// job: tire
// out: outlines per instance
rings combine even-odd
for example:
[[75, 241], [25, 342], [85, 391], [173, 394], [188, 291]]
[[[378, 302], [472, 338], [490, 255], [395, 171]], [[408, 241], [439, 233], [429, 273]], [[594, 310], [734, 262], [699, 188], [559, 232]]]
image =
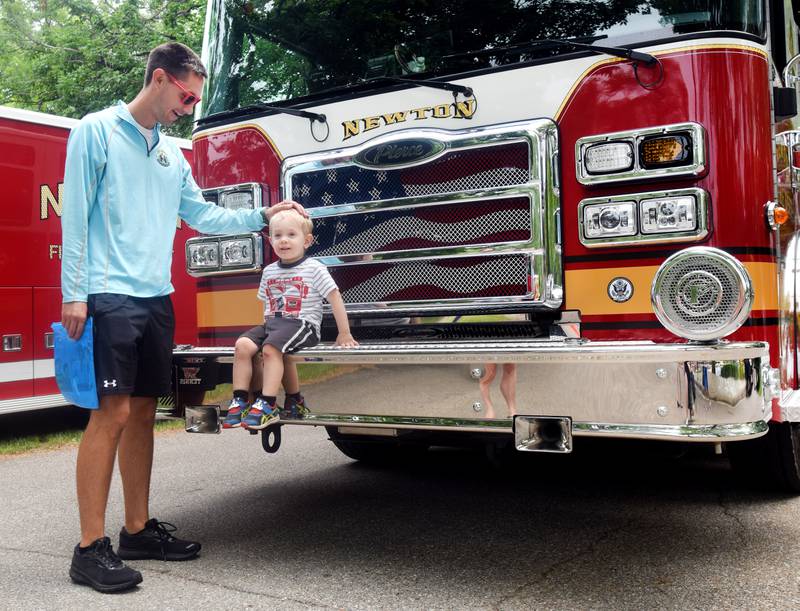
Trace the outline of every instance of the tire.
[[769, 433], [757, 439], [740, 442], [729, 442], [726, 447], [728, 457], [735, 474], [748, 484], [775, 489], [794, 494], [800, 494], [800, 423], [783, 423], [769, 422]]
[[348, 457], [365, 464], [380, 466], [387, 466], [412, 462], [421, 459], [428, 450], [428, 445], [416, 443], [403, 443], [395, 440], [378, 437], [358, 436], [351, 436], [341, 435], [335, 427], [326, 427], [330, 439], [338, 450]]

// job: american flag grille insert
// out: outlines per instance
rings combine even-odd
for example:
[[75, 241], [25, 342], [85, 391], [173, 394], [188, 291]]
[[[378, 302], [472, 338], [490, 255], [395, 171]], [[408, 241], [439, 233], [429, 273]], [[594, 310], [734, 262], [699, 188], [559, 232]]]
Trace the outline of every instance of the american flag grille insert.
[[373, 253], [528, 241], [531, 236], [531, 200], [525, 196], [402, 208], [318, 218], [314, 222], [315, 241], [308, 254], [318, 257]]
[[341, 292], [345, 302], [349, 304], [367, 304], [409, 301], [448, 300], [494, 297], [522, 297], [528, 293], [529, 279], [529, 259], [525, 254], [473, 257], [366, 264], [340, 267], [334, 266], [329, 269]]
[[530, 182], [530, 158], [529, 145], [525, 140], [505, 144], [484, 146], [475, 148], [452, 150], [433, 161], [408, 168], [388, 169], [370, 169], [352, 165], [298, 173], [291, 178], [291, 190], [292, 198], [308, 208], [339, 205], [380, 200], [388, 200], [520, 185]]

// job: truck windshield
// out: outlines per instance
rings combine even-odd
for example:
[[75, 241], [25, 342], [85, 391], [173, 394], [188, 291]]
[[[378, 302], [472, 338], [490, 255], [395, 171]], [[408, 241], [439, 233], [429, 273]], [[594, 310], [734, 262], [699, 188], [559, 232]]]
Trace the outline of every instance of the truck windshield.
[[423, 75], [427, 77], [443, 77], [571, 52], [570, 47], [528, 44], [541, 39], [568, 39], [605, 45], [627, 45], [705, 31], [737, 31], [764, 38], [765, 20], [762, 0], [491, 0], [309, 0], [210, 0], [203, 54], [209, 71], [200, 117], [257, 103], [279, 103], [385, 76]]

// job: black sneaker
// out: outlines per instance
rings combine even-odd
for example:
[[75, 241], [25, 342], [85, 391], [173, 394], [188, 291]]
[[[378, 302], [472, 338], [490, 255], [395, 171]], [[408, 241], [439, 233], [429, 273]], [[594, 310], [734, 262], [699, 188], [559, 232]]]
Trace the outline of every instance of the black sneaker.
[[135, 534], [131, 534], [123, 527], [120, 534], [118, 553], [121, 558], [128, 560], [157, 559], [168, 561], [187, 560], [197, 556], [201, 548], [201, 543], [178, 539], [170, 534], [176, 531], [176, 526], [166, 522], [159, 522], [154, 518], [147, 521], [143, 530]]
[[112, 548], [109, 537], [104, 537], [95, 541], [85, 550], [81, 550], [79, 546], [75, 548], [69, 573], [73, 582], [89, 586], [100, 592], [106, 593], [119, 592], [133, 588], [143, 580], [141, 573], [125, 565]]

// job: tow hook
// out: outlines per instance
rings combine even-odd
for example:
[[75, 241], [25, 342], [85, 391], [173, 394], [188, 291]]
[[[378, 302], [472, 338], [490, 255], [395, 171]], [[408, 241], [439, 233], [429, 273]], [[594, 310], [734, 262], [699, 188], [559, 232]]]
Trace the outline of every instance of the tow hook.
[[[277, 424], [261, 430], [261, 441], [264, 451], [268, 453], [275, 453], [279, 450], [281, 443], [281, 424]], [[254, 435], [259, 432], [255, 430], [249, 430], [250, 434]]]

